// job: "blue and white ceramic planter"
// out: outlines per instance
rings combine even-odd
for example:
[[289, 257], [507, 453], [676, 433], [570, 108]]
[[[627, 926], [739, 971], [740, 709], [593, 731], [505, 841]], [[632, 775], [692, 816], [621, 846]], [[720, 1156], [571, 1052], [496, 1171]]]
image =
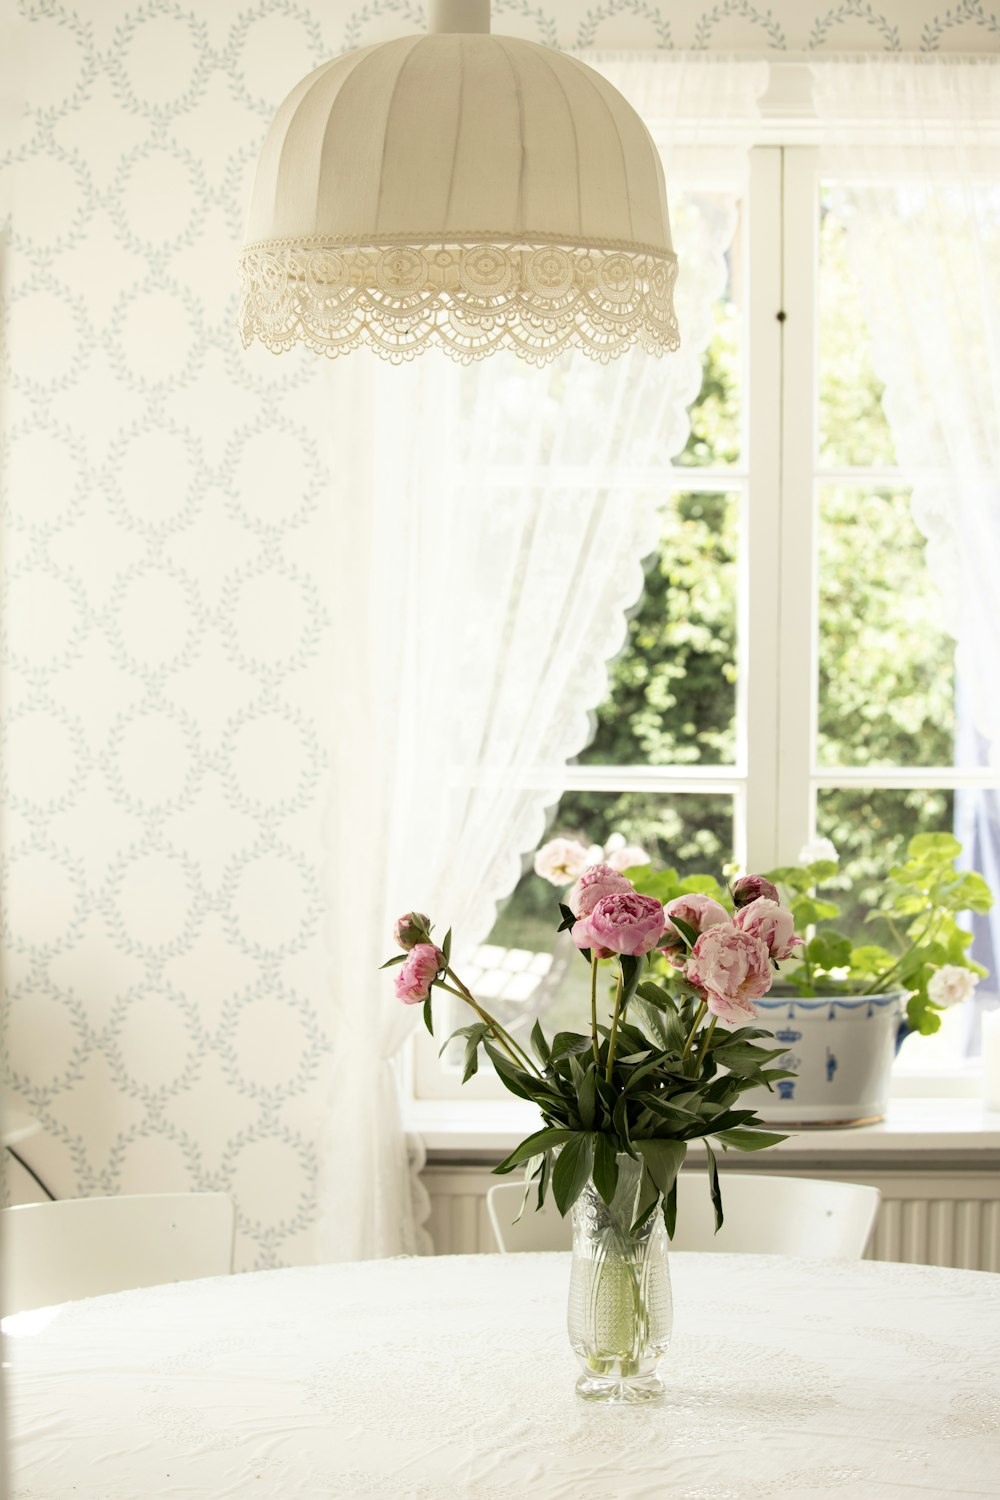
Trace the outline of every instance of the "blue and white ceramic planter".
[[777, 1041], [789, 1049], [775, 1065], [795, 1070], [797, 1077], [775, 1083], [773, 1094], [764, 1089], [749, 1091], [740, 1098], [740, 1106], [754, 1107], [765, 1122], [779, 1126], [844, 1126], [874, 1123], [885, 1117], [892, 1064], [899, 1044], [906, 1031], [903, 993], [855, 997], [820, 997], [800, 998], [797, 994], [778, 996], [773, 993], [756, 1002], [760, 1024], [773, 1032]]

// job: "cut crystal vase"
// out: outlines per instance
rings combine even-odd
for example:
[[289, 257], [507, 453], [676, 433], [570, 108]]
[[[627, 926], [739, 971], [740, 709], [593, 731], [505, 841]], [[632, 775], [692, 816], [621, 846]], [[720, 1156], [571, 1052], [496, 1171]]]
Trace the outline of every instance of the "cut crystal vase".
[[625, 1155], [618, 1156], [619, 1178], [613, 1201], [607, 1206], [590, 1180], [573, 1208], [573, 1252], [568, 1315], [569, 1338], [582, 1370], [576, 1389], [579, 1396], [588, 1401], [631, 1403], [660, 1399], [664, 1390], [657, 1371], [668, 1346], [672, 1329], [672, 1304], [667, 1239], [660, 1202], [640, 1230], [631, 1232], [642, 1164]]

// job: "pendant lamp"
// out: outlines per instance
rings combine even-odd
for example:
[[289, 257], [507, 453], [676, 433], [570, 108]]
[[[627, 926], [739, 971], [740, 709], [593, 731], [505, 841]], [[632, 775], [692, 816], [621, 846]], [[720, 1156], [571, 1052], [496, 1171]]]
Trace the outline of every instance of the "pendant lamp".
[[656, 355], [680, 345], [672, 298], [677, 265], [672, 247], [662, 162], [648, 131], [632, 107], [602, 76], [575, 58], [530, 41], [490, 34], [489, 0], [430, 0], [430, 31], [345, 53], [315, 70], [292, 91], [275, 115], [260, 154], [241, 270], [245, 290], [239, 324], [245, 345], [257, 339], [277, 353], [299, 342], [333, 356], [367, 344], [391, 361], [407, 360], [433, 344], [466, 363], [508, 346], [533, 363], [544, 363], [571, 346], [605, 362], [637, 342]]

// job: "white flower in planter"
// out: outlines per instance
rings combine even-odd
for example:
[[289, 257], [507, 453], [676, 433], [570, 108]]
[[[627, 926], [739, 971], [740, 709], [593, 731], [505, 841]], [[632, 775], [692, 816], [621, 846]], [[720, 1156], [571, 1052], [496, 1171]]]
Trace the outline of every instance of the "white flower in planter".
[[823, 837], [812, 840], [803, 846], [799, 853], [798, 860], [800, 864], [807, 865], [821, 861], [839, 862], [839, 855], [834, 845], [830, 839]]
[[968, 969], [958, 965], [945, 965], [938, 969], [929, 980], [927, 989], [928, 997], [934, 1004], [945, 1008], [949, 1008], [963, 1003], [971, 997], [978, 985], [978, 976]]

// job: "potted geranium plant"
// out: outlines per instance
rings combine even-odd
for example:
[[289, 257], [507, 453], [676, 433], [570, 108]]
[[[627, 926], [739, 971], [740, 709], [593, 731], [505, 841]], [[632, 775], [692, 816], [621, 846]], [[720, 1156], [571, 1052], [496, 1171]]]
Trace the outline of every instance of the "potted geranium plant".
[[[483, 1051], [509, 1091], [538, 1105], [542, 1124], [494, 1169], [503, 1175], [524, 1167], [525, 1191], [540, 1207], [550, 1191], [561, 1214], [573, 1213], [574, 1259], [570, 1304], [570, 1336], [583, 1371], [577, 1389], [587, 1399], [625, 1401], [653, 1399], [663, 1391], [655, 1371], [669, 1338], [671, 1317], [666, 1245], [676, 1219], [676, 1179], [691, 1141], [704, 1141], [717, 1227], [724, 1216], [714, 1148], [757, 1151], [784, 1138], [761, 1130], [757, 1112], [742, 1102], [749, 1090], [768, 1089], [789, 1075], [774, 1063], [784, 1047], [767, 1047], [771, 1034], [754, 1024], [757, 1004], [770, 988], [775, 964], [793, 939], [791, 914], [774, 900], [735, 910], [695, 893], [665, 907], [657, 897], [639, 892], [627, 875], [603, 862], [584, 869], [559, 913], [590, 972], [590, 1011], [581, 1029], [547, 1036], [536, 1021], [527, 1051], [472, 993], [451, 964], [451, 932], [437, 944], [429, 917], [411, 911], [396, 924], [396, 994], [406, 1004], [422, 1003], [427, 1027], [433, 1032], [432, 993], [441, 989], [468, 1005], [474, 1019], [452, 1034], [465, 1039], [465, 1080], [475, 1072]], [[654, 967], [661, 949], [672, 979], [665, 984]], [[614, 985], [605, 1000], [609, 973]]]
[[787, 1043], [786, 1064], [797, 1076], [781, 1082], [773, 1098], [759, 1098], [770, 1120], [809, 1125], [865, 1124], [885, 1116], [891, 1067], [900, 1042], [911, 1032], [927, 1035], [939, 1029], [943, 1011], [968, 999], [986, 971], [968, 955], [973, 933], [959, 923], [962, 912], [988, 912], [994, 899], [982, 875], [955, 867], [963, 846], [949, 833], [928, 833], [910, 839], [905, 859], [890, 869], [878, 905], [866, 914], [873, 941], [859, 944], [834, 925], [841, 909], [829, 894], [838, 881], [839, 863], [833, 844], [807, 849], [802, 863], [770, 870], [767, 879], [785, 893], [796, 926], [808, 936], [792, 963], [782, 966], [781, 981], [762, 1004], [777, 1040]]

